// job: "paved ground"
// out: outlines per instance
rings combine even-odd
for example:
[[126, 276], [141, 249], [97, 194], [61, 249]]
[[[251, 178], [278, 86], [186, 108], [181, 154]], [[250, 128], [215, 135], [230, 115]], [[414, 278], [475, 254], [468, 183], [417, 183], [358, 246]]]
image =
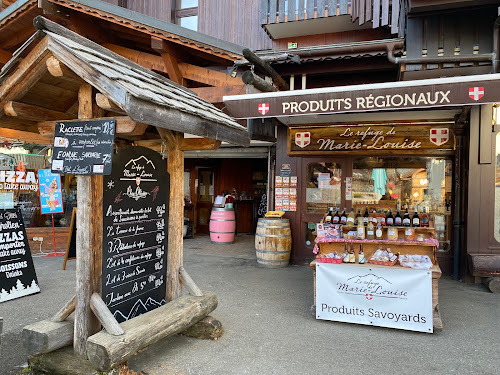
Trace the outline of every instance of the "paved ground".
[[[185, 267], [201, 288], [216, 292], [220, 306], [211, 314], [221, 321], [225, 331], [223, 337], [216, 341], [206, 341], [178, 335], [143, 351], [130, 361], [130, 368], [152, 375], [176, 375], [199, 374], [209, 375], [234, 374], [318, 375], [327, 374], [468, 374], [495, 375], [500, 373], [500, 296], [489, 293], [482, 285], [468, 285], [443, 278], [439, 285], [441, 315], [445, 326], [444, 330], [431, 335], [397, 330], [315, 320], [309, 311], [313, 301], [312, 272], [307, 266], [270, 269], [260, 267], [256, 264], [252, 235], [238, 235], [233, 246], [211, 244], [208, 237], [185, 240]], [[26, 357], [20, 341], [20, 333], [23, 326], [37, 320], [45, 319], [58, 310], [74, 292], [74, 261], [70, 261], [67, 272], [61, 270], [62, 258], [34, 258], [42, 293], [0, 304], [0, 316], [4, 317], [4, 333], [0, 350], [0, 374], [17, 374], [16, 366], [23, 365]]]

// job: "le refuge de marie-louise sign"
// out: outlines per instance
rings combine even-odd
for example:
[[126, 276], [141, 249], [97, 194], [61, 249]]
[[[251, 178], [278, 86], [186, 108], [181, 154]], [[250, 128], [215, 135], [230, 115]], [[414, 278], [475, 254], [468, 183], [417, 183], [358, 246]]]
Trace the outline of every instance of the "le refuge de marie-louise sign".
[[299, 127], [289, 127], [288, 132], [288, 151], [289, 155], [332, 154], [339, 154], [353, 152], [360, 154], [389, 154], [397, 152], [423, 153], [428, 152], [440, 152], [453, 150], [455, 143], [451, 123], [409, 123], [407, 124], [382, 124], [322, 125], [315, 125]]

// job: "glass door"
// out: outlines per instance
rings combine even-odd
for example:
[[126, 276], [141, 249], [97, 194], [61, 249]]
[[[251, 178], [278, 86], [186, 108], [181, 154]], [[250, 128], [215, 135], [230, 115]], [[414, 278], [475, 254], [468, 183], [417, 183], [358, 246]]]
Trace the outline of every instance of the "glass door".
[[211, 168], [199, 168], [198, 171], [197, 198], [197, 227], [196, 229], [197, 233], [209, 233], [209, 224], [212, 206], [214, 201], [215, 183], [215, 169]]

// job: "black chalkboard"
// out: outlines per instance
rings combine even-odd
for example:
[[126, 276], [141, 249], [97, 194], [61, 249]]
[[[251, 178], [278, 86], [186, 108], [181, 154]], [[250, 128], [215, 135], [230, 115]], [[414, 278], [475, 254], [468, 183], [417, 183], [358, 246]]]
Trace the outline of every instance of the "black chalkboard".
[[82, 175], [109, 175], [111, 172], [111, 162], [114, 142], [115, 124], [116, 120], [89, 120], [83, 121], [57, 122], [55, 126], [54, 147], [52, 165], [52, 172], [56, 173]]
[[76, 238], [77, 234], [76, 215], [77, 208], [73, 206], [71, 221], [69, 229], [69, 236], [67, 242], [64, 261], [62, 270], [66, 269], [67, 260], [76, 259]]
[[40, 292], [26, 233], [20, 209], [0, 209], [0, 302], [4, 302], [13, 299]]
[[165, 304], [166, 263], [168, 219], [169, 176], [166, 170], [166, 164], [159, 153], [147, 148], [129, 146], [120, 149], [113, 159], [112, 175], [104, 177], [103, 213], [103, 253], [102, 276], [102, 298], [119, 323], [122, 322]]

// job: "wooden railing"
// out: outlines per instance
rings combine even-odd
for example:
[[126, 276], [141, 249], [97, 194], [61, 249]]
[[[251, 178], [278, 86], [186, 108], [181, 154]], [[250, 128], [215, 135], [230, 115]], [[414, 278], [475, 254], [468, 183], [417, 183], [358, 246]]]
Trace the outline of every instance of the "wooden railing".
[[262, 17], [261, 20], [262, 25], [272, 24], [318, 18], [331, 17], [342, 15], [350, 15], [353, 22], [358, 21], [360, 26], [371, 20], [374, 29], [383, 26], [390, 26], [391, 32], [394, 34], [399, 32], [401, 21], [405, 21], [400, 17], [404, 17], [401, 6], [405, 2], [402, 0], [261, 0]]

